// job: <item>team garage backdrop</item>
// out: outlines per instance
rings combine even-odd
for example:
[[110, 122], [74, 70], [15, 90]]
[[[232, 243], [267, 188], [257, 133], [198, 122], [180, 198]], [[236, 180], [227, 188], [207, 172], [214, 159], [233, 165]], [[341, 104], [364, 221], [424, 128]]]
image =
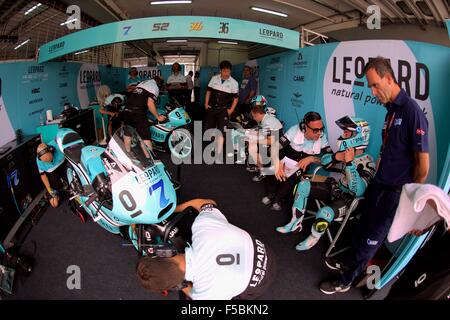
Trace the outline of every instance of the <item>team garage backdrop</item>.
[[279, 118], [284, 119], [286, 129], [299, 122], [307, 111], [318, 111], [324, 118], [330, 145], [336, 149], [336, 141], [341, 132], [333, 121], [345, 115], [352, 115], [364, 118], [371, 124], [372, 132], [369, 153], [377, 158], [381, 143], [381, 135], [386, 109], [372, 96], [363, 73], [364, 65], [372, 58], [380, 55], [390, 59], [395, 74], [400, 85], [409, 95], [415, 99], [424, 112], [428, 120], [430, 129], [429, 135], [431, 158], [431, 166], [428, 182], [436, 184], [442, 172], [449, 146], [450, 135], [448, 125], [450, 114], [448, 103], [450, 96], [448, 88], [450, 81], [450, 48], [416, 42], [388, 41], [360, 41], [336, 43], [305, 48], [295, 52], [289, 52], [258, 59], [258, 73], [260, 81], [260, 92], [265, 95], [271, 105], [277, 108]]
[[[450, 48], [416, 42], [374, 40], [336, 43], [311, 47], [269, 56], [249, 62], [259, 82], [259, 90], [277, 110], [279, 118], [283, 120], [287, 128], [299, 122], [307, 111], [317, 111], [324, 117], [330, 142], [333, 147], [340, 131], [333, 121], [344, 115], [354, 115], [365, 118], [372, 125], [372, 136], [369, 151], [376, 159], [381, 143], [381, 130], [384, 122], [385, 108], [372, 96], [363, 73], [363, 68], [370, 58], [380, 55], [390, 59], [399, 83], [418, 103], [425, 113], [430, 125], [431, 168], [429, 182], [436, 183], [443, 169], [450, 138], [446, 122], [450, 119], [448, 83], [450, 83]], [[96, 91], [101, 84], [109, 85], [113, 92], [124, 91], [129, 69], [74, 63], [49, 63], [21, 62], [0, 64], [0, 146], [15, 138], [14, 130], [21, 129], [24, 134], [34, 134], [42, 113], [45, 120], [45, 111], [52, 108], [54, 116], [61, 112], [66, 102], [84, 108], [94, 100]], [[170, 65], [157, 68], [138, 68], [141, 78], [149, 78], [157, 74], [166, 79], [170, 73]], [[206, 86], [212, 75], [218, 72], [217, 66], [202, 67], [200, 77], [203, 101]], [[240, 81], [244, 64], [233, 66], [233, 76]]]

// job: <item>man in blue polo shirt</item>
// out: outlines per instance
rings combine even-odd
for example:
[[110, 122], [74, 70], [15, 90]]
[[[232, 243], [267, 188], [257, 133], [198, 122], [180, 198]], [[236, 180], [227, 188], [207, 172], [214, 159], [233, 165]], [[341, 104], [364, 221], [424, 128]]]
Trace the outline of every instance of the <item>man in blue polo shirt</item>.
[[326, 294], [349, 291], [352, 282], [366, 269], [368, 263], [385, 240], [391, 225], [399, 202], [402, 185], [409, 183], [424, 183], [427, 177], [429, 168], [428, 123], [423, 112], [415, 101], [400, 87], [395, 79], [393, 71], [388, 60], [380, 56], [368, 62], [365, 68], [366, 78], [374, 96], [386, 106], [387, 112], [382, 134], [383, 140], [376, 175], [369, 187], [366, 195], [367, 205], [362, 215], [356, 231], [353, 236], [351, 248], [340, 261], [328, 258], [325, 264], [330, 268], [342, 272], [340, 278], [335, 281], [320, 283], [320, 290]]
[[64, 187], [63, 177], [65, 173], [65, 164], [64, 166], [65, 159], [63, 154], [58, 148], [56, 141], [52, 140], [47, 144], [43, 143], [38, 146], [36, 160], [38, 169], [43, 183], [50, 196], [50, 203], [53, 207], [57, 207], [59, 204], [59, 193]]

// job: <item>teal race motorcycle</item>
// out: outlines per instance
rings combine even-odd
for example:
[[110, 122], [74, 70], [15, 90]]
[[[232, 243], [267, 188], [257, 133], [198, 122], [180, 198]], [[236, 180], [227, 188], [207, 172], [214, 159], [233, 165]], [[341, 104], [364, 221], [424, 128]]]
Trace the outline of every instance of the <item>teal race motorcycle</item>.
[[177, 202], [174, 182], [163, 163], [156, 158], [151, 149], [146, 146], [134, 128], [127, 126], [122, 126], [116, 132], [109, 142], [106, 148], [95, 146], [86, 146], [78, 133], [70, 129], [62, 128], [58, 130], [56, 140], [58, 147], [67, 160], [67, 177], [72, 206], [79, 213], [86, 214], [102, 227], [112, 233], [120, 235], [131, 242], [138, 252], [143, 255], [164, 256], [172, 256], [183, 251], [191, 237], [190, 226], [195, 218], [195, 214], [185, 212], [174, 214]]
[[182, 105], [172, 98], [169, 103], [166, 104], [163, 113], [166, 116], [167, 120], [162, 122], [158, 122], [150, 118], [151, 126], [150, 128], [152, 144], [155, 150], [165, 152], [169, 150], [171, 151], [180, 157], [184, 157], [190, 154], [192, 149], [192, 142], [190, 134], [188, 134], [187, 127], [191, 122], [191, 118]]

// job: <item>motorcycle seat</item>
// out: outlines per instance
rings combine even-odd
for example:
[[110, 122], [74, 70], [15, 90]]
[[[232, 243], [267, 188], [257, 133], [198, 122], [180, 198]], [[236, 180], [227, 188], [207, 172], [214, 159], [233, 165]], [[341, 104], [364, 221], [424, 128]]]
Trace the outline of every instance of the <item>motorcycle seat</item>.
[[80, 136], [76, 133], [75, 132], [71, 132], [64, 136], [62, 143], [65, 147], [63, 151], [64, 151], [64, 155], [72, 162], [76, 164], [80, 164], [81, 162], [81, 151], [84, 146], [84, 143]]

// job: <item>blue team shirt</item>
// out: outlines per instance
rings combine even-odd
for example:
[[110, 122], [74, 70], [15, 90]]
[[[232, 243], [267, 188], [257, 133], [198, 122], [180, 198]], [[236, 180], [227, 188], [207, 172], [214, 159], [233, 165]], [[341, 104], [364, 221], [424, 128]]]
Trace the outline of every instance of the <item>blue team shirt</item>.
[[255, 79], [251, 76], [247, 78], [243, 78], [241, 84], [239, 92], [239, 99], [238, 103], [242, 105], [245, 101], [245, 99], [252, 90], [256, 93], [257, 87], [257, 83]]
[[385, 143], [382, 148], [381, 161], [375, 178], [378, 183], [395, 187], [400, 187], [405, 184], [413, 182], [413, 178], [416, 152], [429, 152], [428, 135], [428, 122], [423, 111], [420, 108], [416, 101], [409, 97], [403, 88], [393, 103], [386, 104], [387, 112], [382, 137]]
[[53, 153], [53, 161], [51, 162], [45, 162], [40, 160], [36, 157], [37, 166], [39, 170], [40, 173], [51, 173], [57, 169], [60, 165], [62, 165], [65, 159], [63, 154], [62, 153], [58, 148], [56, 141], [53, 140], [47, 143], [48, 146], [52, 146], [56, 149]]

